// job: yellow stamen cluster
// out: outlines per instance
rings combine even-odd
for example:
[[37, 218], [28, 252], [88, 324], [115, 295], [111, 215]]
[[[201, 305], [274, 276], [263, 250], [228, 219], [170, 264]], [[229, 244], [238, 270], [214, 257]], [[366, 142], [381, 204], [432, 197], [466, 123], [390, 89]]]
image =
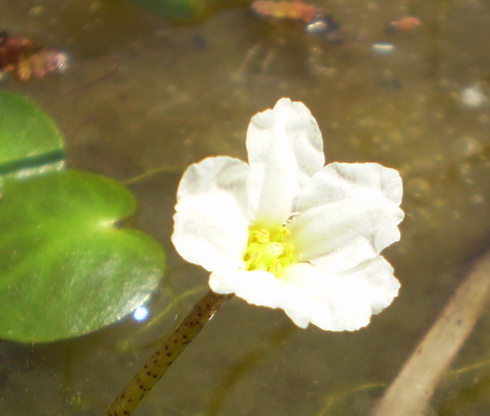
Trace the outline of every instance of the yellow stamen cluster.
[[281, 277], [284, 268], [296, 262], [297, 258], [294, 245], [289, 238], [290, 232], [285, 226], [272, 230], [257, 226], [251, 226], [249, 229], [249, 237], [247, 247], [244, 254], [244, 259], [247, 271], [257, 270], [272, 272], [276, 277]]

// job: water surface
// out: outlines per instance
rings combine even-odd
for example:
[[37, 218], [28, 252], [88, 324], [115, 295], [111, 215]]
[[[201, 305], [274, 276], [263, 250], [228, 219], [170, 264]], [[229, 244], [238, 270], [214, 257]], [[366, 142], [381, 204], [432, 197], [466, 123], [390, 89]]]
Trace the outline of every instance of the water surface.
[[[366, 415], [435, 318], [476, 257], [490, 245], [490, 3], [486, 1], [315, 0], [339, 22], [346, 38], [345, 44], [332, 44], [303, 32], [301, 25], [277, 23], [257, 19], [246, 7], [227, 8], [191, 24], [178, 25], [123, 1], [81, 0], [0, 0], [0, 28], [35, 39], [70, 54], [70, 66], [65, 73], [26, 83], [5, 80], [0, 87], [30, 96], [55, 119], [65, 136], [70, 167], [93, 171], [130, 184], [140, 203], [139, 225], [168, 248], [169, 271], [150, 306], [156, 315], [177, 295], [195, 290], [149, 329], [129, 318], [95, 334], [68, 341], [34, 346], [0, 342], [0, 401], [3, 416], [100, 415], [176, 321], [180, 320], [206, 289], [206, 272], [179, 259], [169, 243], [177, 182], [186, 166], [206, 156], [224, 154], [245, 158], [244, 137], [251, 115], [272, 105], [283, 95], [305, 102], [318, 121], [324, 137], [328, 161], [373, 161], [399, 169], [405, 183], [402, 241], [385, 251], [403, 285], [399, 297], [367, 327], [354, 333], [327, 333], [314, 328], [298, 330], [282, 312], [253, 307], [237, 299], [226, 305], [176, 363], [139, 410], [140, 415], [197, 416], [258, 415], [281, 416]], [[428, 414], [477, 416], [490, 414], [488, 353], [490, 326], [488, 308], [442, 384]], [[421, 18], [421, 28], [412, 32], [389, 34], [384, 31], [391, 20], [410, 15]], [[396, 50], [385, 55], [372, 50], [372, 43], [389, 42]], [[467, 100], [475, 90], [488, 97], [477, 105]], [[457, 373], [453, 371], [481, 363], [478, 368]]]

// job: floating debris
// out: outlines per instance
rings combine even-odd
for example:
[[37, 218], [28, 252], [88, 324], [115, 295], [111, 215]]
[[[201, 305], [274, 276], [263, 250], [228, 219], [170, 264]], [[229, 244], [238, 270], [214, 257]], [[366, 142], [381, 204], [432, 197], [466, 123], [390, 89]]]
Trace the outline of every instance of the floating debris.
[[27, 38], [15, 35], [11, 35], [5, 31], [0, 31], [0, 73], [16, 75], [19, 80], [26, 81], [35, 78], [42, 78], [47, 74], [51, 72], [65, 70], [67, 63], [67, 55], [52, 49], [48, 49], [37, 43]]
[[339, 24], [328, 15], [323, 17], [315, 19], [310, 23], [305, 26], [305, 31], [310, 34], [319, 35], [323, 37], [326, 40], [332, 43], [343, 43], [345, 39]]
[[488, 98], [483, 91], [481, 87], [477, 83], [475, 85], [465, 88], [461, 91], [460, 96], [460, 101], [463, 106], [471, 108], [479, 108], [483, 106], [488, 103]]
[[414, 30], [418, 28], [421, 24], [421, 20], [419, 18], [412, 16], [407, 16], [391, 22], [390, 22], [386, 30], [389, 33], [405, 32], [409, 32]]
[[371, 44], [371, 50], [376, 53], [382, 55], [387, 55], [391, 54], [397, 50], [396, 46], [394, 44], [386, 42], [379, 42]]
[[251, 3], [251, 8], [259, 17], [268, 18], [275, 20], [284, 20], [295, 21], [305, 25], [305, 30], [307, 34], [319, 35], [328, 41], [334, 43], [343, 43], [344, 37], [340, 29], [340, 25], [331, 17], [325, 14], [322, 9], [314, 5], [303, 2], [299, 0], [289, 1], [279, 0], [281, 1], [269, 0], [256, 0]]
[[322, 16], [321, 9], [314, 5], [305, 3], [299, 0], [289, 1], [257, 0], [251, 3], [252, 10], [258, 15], [262, 17], [269, 17], [275, 19], [285, 19], [301, 21], [306, 24], [313, 22], [316, 19]]

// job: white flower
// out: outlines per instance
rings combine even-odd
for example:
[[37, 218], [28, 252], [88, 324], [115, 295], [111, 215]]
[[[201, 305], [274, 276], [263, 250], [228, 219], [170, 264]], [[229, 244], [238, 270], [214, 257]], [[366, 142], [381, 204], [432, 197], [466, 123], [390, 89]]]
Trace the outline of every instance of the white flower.
[[397, 294], [400, 285], [393, 275], [393, 267], [379, 254], [383, 249], [400, 238], [397, 226], [403, 218], [403, 212], [399, 207], [402, 195], [402, 181], [397, 171], [374, 163], [334, 163], [324, 166], [323, 141], [315, 119], [302, 103], [281, 99], [274, 108], [255, 115], [252, 119], [247, 134], [248, 164], [238, 159], [222, 156], [207, 158], [189, 167], [184, 174], [178, 189], [174, 231], [172, 241], [180, 255], [188, 261], [200, 265], [211, 272], [209, 284], [212, 290], [221, 294], [233, 293], [252, 304], [283, 309], [295, 324], [303, 328], [311, 323], [325, 330], [340, 331], [358, 329], [368, 324], [371, 316], [386, 308]]

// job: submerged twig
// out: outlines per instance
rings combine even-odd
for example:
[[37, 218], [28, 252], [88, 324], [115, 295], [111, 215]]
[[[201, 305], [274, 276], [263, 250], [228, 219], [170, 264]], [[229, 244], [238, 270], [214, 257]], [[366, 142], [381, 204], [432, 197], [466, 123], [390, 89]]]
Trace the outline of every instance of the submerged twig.
[[151, 169], [135, 176], [129, 178], [121, 182], [125, 185], [129, 186], [142, 181], [157, 174], [164, 173], [172, 173], [179, 172], [183, 169], [181, 167], [171, 166], [165, 166]]
[[233, 295], [220, 295], [210, 291], [195, 305], [193, 309], [176, 329], [172, 331], [162, 346], [156, 351], [139, 371], [107, 411], [105, 416], [126, 416], [131, 414], [146, 394], [157, 382], [161, 378], [168, 368], [204, 326], [213, 316], [221, 306], [225, 302], [230, 299]]
[[490, 251], [477, 261], [449, 301], [439, 317], [422, 341], [417, 347], [381, 400], [373, 413], [373, 416], [419, 416], [423, 414], [434, 392], [441, 375], [447, 369], [472, 330], [477, 320], [480, 316], [490, 291]]

